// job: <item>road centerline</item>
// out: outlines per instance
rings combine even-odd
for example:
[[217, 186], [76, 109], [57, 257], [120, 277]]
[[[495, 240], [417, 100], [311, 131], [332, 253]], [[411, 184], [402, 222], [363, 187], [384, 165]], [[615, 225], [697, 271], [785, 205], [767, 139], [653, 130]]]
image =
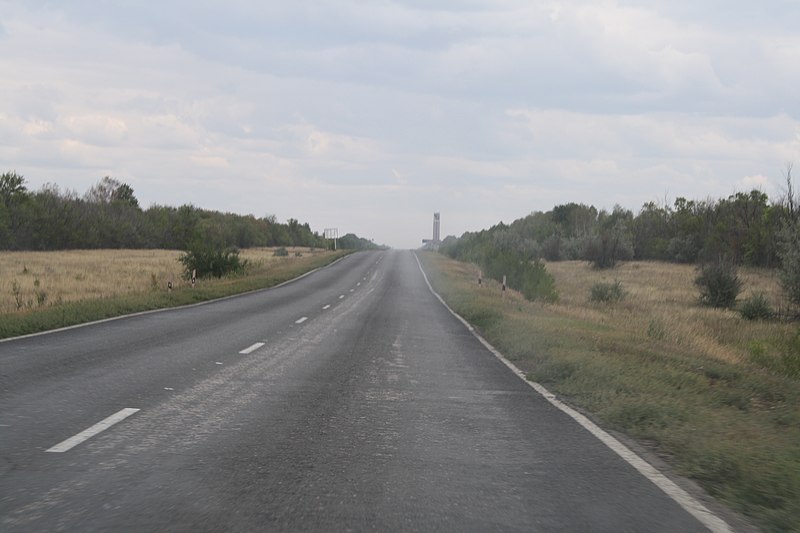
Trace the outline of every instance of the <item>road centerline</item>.
[[257, 342], [245, 349], [237, 353], [244, 355], [247, 355], [257, 350], [265, 345], [265, 343], [263, 342]]
[[81, 432], [65, 440], [46, 450], [46, 452], [61, 453], [68, 451], [78, 445], [92, 437], [106, 430], [139, 411], [141, 409], [135, 408], [124, 408]]

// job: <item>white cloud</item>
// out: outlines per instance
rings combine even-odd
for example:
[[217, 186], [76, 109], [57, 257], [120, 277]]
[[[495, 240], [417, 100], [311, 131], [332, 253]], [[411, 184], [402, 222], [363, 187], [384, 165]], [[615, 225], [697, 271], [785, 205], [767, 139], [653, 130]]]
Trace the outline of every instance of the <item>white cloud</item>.
[[774, 183], [767, 177], [759, 174], [759, 175], [746, 176], [735, 183], [738, 189], [745, 191], [749, 191], [755, 189], [767, 192], [767, 191], [775, 193]]
[[208, 208], [308, 220], [316, 230], [333, 225], [397, 246], [412, 246], [429, 233], [430, 213], [441, 210], [443, 232], [459, 234], [570, 200], [610, 207], [617, 203], [633, 208], [664, 195], [695, 197], [721, 196], [756, 185], [768, 191], [787, 162], [800, 160], [800, 51], [798, 9], [789, 3], [756, 10], [745, 3], [513, 0], [461, 3], [328, 1], [324, 2], [175, 1], [158, 4], [76, 2], [54, 4], [4, 1], [0, 49], [0, 167], [21, 171], [35, 188], [48, 180], [82, 192], [107, 173], [132, 184], [143, 205], [194, 203]]

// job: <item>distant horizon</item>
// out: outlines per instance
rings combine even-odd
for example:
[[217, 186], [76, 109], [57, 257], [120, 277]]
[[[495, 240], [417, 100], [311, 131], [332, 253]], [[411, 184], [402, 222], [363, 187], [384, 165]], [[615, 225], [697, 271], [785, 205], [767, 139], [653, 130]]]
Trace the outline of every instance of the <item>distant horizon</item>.
[[[187, 205], [203, 210], [227, 213], [243, 216], [253, 216], [258, 219], [263, 219], [275, 216], [277, 222], [284, 224], [290, 219], [294, 219], [303, 224], [308, 223], [313, 233], [323, 235], [325, 228], [316, 228], [302, 217], [290, 215], [284, 219], [280, 219], [276, 215], [269, 213], [261, 215], [255, 213], [239, 212], [228, 210], [223, 210], [187, 202], [174, 204], [154, 202], [146, 206], [141, 205], [140, 199], [134, 188], [134, 194], [140, 202], [140, 207], [144, 210], [157, 206], [176, 208]], [[459, 237], [468, 232], [479, 232], [500, 224], [511, 224], [516, 221], [538, 212], [547, 213], [557, 206], [571, 203], [582, 204], [595, 208], [600, 212], [604, 211], [610, 213], [616, 206], [602, 206], [589, 202], [583, 202], [566, 201], [541, 209], [537, 209], [510, 219], [499, 219], [482, 227], [466, 230], [457, 234], [445, 232], [440, 234], [440, 242], [449, 237]], [[348, 234], [369, 240], [377, 245], [399, 250], [416, 250], [424, 247], [423, 240], [430, 239], [433, 235], [433, 218], [435, 213], [440, 213], [440, 225], [442, 219], [440, 211], [432, 211], [430, 215], [428, 233], [420, 237], [418, 245], [402, 248], [383, 243], [368, 235], [363, 235], [351, 230], [343, 231], [337, 227], [340, 238]], [[753, 187], [746, 190], [739, 190], [727, 195], [712, 197], [708, 195], [693, 198], [683, 197], [690, 201], [718, 201], [742, 192], [758, 191], [768, 195], [770, 202], [779, 203], [785, 190], [779, 191], [778, 195], [770, 195], [760, 187]], [[27, 176], [22, 175], [30, 192], [35, 192], [48, 185], [55, 185], [63, 192], [71, 192], [82, 198], [95, 183], [91, 184], [87, 190], [82, 192], [75, 189], [62, 188], [57, 182], [45, 182], [42, 186], [34, 188]], [[666, 197], [656, 200], [649, 200], [635, 208], [619, 206], [630, 211], [635, 215], [649, 202], [654, 202], [658, 205], [674, 206], [675, 201], [681, 196], [670, 199]], [[0, 172], [16, 172], [13, 170], [0, 170]], [[799, 190], [800, 185], [795, 184]]]

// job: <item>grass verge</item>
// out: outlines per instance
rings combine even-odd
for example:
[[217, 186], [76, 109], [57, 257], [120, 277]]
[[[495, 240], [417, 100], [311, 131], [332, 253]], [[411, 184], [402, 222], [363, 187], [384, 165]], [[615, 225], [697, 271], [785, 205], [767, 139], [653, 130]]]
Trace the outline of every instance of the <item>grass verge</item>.
[[[456, 312], [473, 324], [483, 336], [533, 379], [590, 415], [604, 427], [624, 433], [656, 453], [679, 474], [697, 481], [707, 492], [748, 517], [766, 531], [800, 531], [800, 374], [792, 366], [800, 351], [795, 325], [744, 321], [736, 312], [700, 308], [690, 288], [694, 272], [657, 264], [634, 265], [603, 275], [582, 264], [550, 264], [561, 299], [555, 304], [530, 303], [511, 291], [503, 300], [498, 286], [491, 282], [477, 287], [477, 267], [450, 260], [440, 254], [420, 253], [432, 285]], [[624, 301], [609, 305], [590, 302], [588, 289], [604, 275], [618, 276], [628, 295]], [[687, 292], [685, 299], [670, 291], [670, 282]], [[770, 282], [752, 272], [754, 284]], [[647, 269], [653, 271], [652, 279], [642, 280]]]
[[156, 283], [147, 291], [137, 291], [105, 297], [71, 301], [26, 310], [21, 312], [0, 314], [0, 339], [39, 332], [139, 312], [187, 305], [274, 286], [297, 277], [314, 269], [325, 266], [350, 252], [340, 251], [328, 253], [318, 253], [272, 261], [254, 262], [243, 275], [226, 277], [218, 280], [199, 280], [194, 288], [185, 281], [176, 281], [173, 290], [166, 290], [166, 283]]

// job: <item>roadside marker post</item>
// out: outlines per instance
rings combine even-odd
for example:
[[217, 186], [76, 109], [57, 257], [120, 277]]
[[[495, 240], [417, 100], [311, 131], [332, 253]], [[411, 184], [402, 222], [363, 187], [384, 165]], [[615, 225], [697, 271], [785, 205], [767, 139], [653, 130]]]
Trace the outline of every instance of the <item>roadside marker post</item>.
[[192, 273], [191, 282], [192, 288], [194, 288], [196, 283], [196, 269], [193, 269]]
[[478, 286], [481, 287], [482, 287], [482, 271], [479, 271], [478, 278]]
[[502, 286], [502, 298], [505, 299], [506, 291], [506, 275], [503, 275]]

